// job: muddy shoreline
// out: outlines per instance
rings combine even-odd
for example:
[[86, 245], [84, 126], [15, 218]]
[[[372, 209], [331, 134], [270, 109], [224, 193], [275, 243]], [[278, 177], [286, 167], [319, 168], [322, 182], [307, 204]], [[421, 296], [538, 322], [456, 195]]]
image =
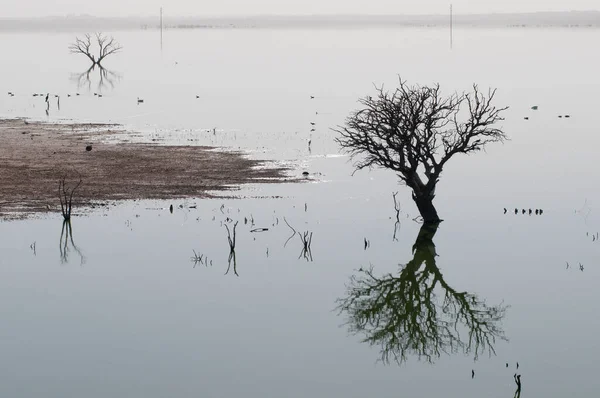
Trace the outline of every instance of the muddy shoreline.
[[[103, 138], [129, 134], [120, 125], [98, 124], [55, 124], [32, 122], [21, 119], [0, 120], [0, 219], [24, 218], [38, 213], [61, 212], [58, 194], [58, 181], [65, 176], [67, 184], [75, 185], [81, 179], [82, 183], [74, 196], [74, 206], [90, 208], [110, 201], [144, 199], [205, 198], [215, 191], [231, 191], [244, 184], [253, 183], [279, 183], [291, 180], [286, 176], [287, 169], [270, 165], [266, 161], [249, 159], [240, 152], [220, 151], [215, 148], [203, 146], [172, 146], [108, 141]], [[85, 150], [91, 144], [91, 151]]]

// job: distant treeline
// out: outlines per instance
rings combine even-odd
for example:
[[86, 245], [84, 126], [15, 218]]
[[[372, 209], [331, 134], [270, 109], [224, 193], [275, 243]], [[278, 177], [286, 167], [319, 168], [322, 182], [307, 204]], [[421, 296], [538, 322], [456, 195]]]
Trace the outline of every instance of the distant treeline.
[[[378, 16], [356, 15], [326, 15], [280, 16], [218, 17], [176, 17], [164, 14], [164, 27], [172, 29], [190, 29], [271, 28], [275, 29], [292, 28], [350, 28], [425, 27], [447, 27], [449, 23], [449, 15], [386, 15]], [[159, 17], [119, 18], [102, 18], [86, 15], [38, 18], [0, 18], [0, 31], [94, 31], [152, 29], [159, 29]], [[600, 11], [572, 11], [570, 12], [549, 12], [513, 14], [466, 14], [454, 15], [453, 22], [456, 27], [500, 27], [541, 28], [556, 27], [581, 28], [600, 27]]]

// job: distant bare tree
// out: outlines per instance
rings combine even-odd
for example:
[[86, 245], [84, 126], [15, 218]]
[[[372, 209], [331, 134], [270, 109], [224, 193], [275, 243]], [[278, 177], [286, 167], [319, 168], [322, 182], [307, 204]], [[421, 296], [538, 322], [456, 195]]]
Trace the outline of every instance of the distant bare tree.
[[399, 177], [413, 192], [412, 196], [425, 223], [441, 221], [433, 204], [437, 182], [447, 161], [457, 154], [466, 154], [483, 149], [487, 143], [504, 141], [507, 137], [503, 131], [492, 126], [503, 119], [500, 113], [508, 108], [497, 108], [492, 104], [496, 91], [490, 89], [486, 97], [475, 84], [471, 93], [457, 93], [444, 97], [439, 86], [410, 86], [400, 78], [398, 88], [391, 92], [378, 87], [376, 97], [367, 96], [358, 101], [364, 107], [350, 115], [343, 126], [333, 130], [340, 135], [336, 140], [341, 147], [357, 159], [355, 163], [356, 170], [374, 167], [388, 168], [396, 172]]
[[95, 39], [98, 49], [98, 53], [97, 58], [93, 53], [92, 37], [89, 33], [84, 35], [84, 38], [76, 37], [75, 42], [70, 45], [69, 48], [70, 52], [74, 54], [83, 54], [91, 61], [93, 66], [98, 65], [100, 66], [102, 61], [108, 56], [116, 53], [122, 50], [123, 47], [111, 36], [106, 36], [101, 33], [95, 33]]

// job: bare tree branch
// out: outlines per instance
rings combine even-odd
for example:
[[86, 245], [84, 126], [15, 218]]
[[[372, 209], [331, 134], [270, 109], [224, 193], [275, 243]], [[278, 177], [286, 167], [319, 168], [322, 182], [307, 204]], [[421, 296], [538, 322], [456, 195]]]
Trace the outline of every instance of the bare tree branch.
[[469, 153], [481, 150], [489, 143], [502, 142], [507, 138], [503, 131], [492, 126], [503, 120], [501, 113], [508, 108], [497, 108], [492, 105], [496, 90], [489, 90], [486, 97], [474, 84], [472, 93], [456, 93], [443, 97], [438, 84], [431, 87], [417, 85], [411, 86], [399, 78], [399, 87], [390, 92], [381, 87], [376, 87], [377, 93], [375, 97], [368, 96], [359, 100], [362, 107], [347, 118], [345, 125], [334, 129], [340, 136], [335, 140], [355, 161], [354, 165], [357, 170], [365, 168], [380, 167], [394, 170], [401, 180], [413, 190], [413, 197], [425, 222], [440, 222], [432, 202], [435, 195], [435, 188], [446, 162], [458, 153]]
[[95, 63], [100, 64], [102, 60], [106, 57], [110, 55], [118, 52], [122, 50], [122, 46], [117, 42], [115, 40], [112, 36], [108, 37], [101, 34], [103, 33], [96, 33], [96, 37], [99, 49], [98, 61]]
[[69, 48], [70, 52], [76, 54], [84, 54], [92, 63], [92, 65], [100, 65], [105, 58], [110, 55], [121, 51], [123, 47], [111, 36], [105, 36], [100, 32], [95, 34], [96, 41], [98, 48], [98, 57], [96, 58], [92, 53], [92, 40], [90, 34], [85, 34], [83, 40], [76, 36], [75, 42], [70, 45]]
[[94, 66], [97, 62], [95, 58], [91, 53], [91, 35], [86, 33], [83, 40], [76, 36], [75, 42], [70, 45], [69, 48], [70, 52], [74, 54], [83, 54], [89, 58]]

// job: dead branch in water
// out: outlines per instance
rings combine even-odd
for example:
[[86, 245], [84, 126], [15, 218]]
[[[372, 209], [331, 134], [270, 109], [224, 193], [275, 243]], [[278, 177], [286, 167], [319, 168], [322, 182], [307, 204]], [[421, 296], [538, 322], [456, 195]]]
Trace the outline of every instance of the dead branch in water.
[[236, 228], [238, 224], [237, 220], [232, 228], [233, 234], [226, 223], [225, 225], [228, 235], [228, 240], [230, 251], [228, 261], [228, 267], [225, 276], [229, 273], [231, 266], [232, 261], [233, 263], [233, 268], [235, 276], [239, 276], [237, 272], [236, 254], [235, 250], [236, 242]]
[[400, 229], [400, 225], [401, 225], [399, 221], [396, 221], [394, 225], [393, 241], [398, 241], [397, 236], [397, 234]]
[[301, 252], [298, 258], [304, 257], [307, 261], [313, 261], [311, 248], [312, 238], [313, 233], [308, 231], [305, 232], [297, 234], [299, 235], [303, 245]]
[[73, 195], [75, 191], [83, 182], [80, 176], [78, 183], [72, 188], [68, 188], [65, 181], [67, 177], [63, 176], [59, 181], [58, 191], [61, 207], [61, 212], [65, 221], [70, 220], [72, 208], [72, 203]]
[[401, 206], [398, 200], [397, 201], [397, 196], [398, 192], [393, 192], [392, 194], [394, 203], [394, 207], [396, 214], [396, 220], [394, 226], [393, 241], [398, 241], [397, 236], [397, 234], [400, 228], [400, 218]]
[[[196, 265], [201, 264], [205, 266], [206, 267], [208, 267], [209, 261], [208, 262], [208, 257], [202, 254], [199, 254], [194, 251], [196, 250], [193, 250], [194, 255], [191, 259], [192, 262], [194, 262], [194, 267], [195, 269]], [[211, 266], [212, 264], [212, 259], [211, 261]]]
[[401, 209], [399, 202], [398, 202], [396, 197], [398, 193], [399, 192], [396, 192], [392, 193], [394, 204], [394, 208], [396, 212], [396, 221], [399, 222], [399, 218]]

